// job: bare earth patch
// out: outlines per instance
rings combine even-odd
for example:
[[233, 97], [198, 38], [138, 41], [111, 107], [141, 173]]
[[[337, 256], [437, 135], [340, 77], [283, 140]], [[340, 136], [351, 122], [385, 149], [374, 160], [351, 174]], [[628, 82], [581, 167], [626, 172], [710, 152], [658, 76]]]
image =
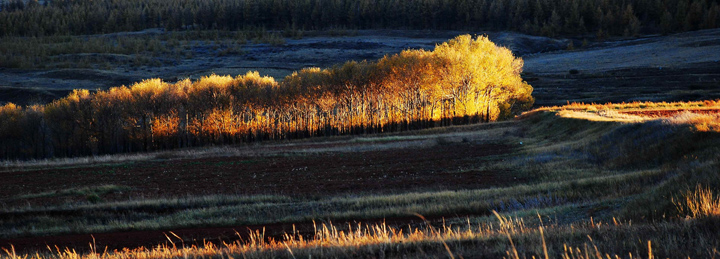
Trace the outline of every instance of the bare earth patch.
[[[176, 159], [68, 168], [3, 172], [4, 188], [0, 189], [0, 203], [7, 207], [31, 205], [46, 206], [88, 202], [85, 195], [67, 195], [68, 189], [79, 191], [98, 186], [118, 186], [98, 195], [104, 201], [113, 201], [223, 194], [232, 195], [282, 195], [292, 197], [317, 197], [403, 193], [416, 191], [473, 189], [515, 185], [526, 180], [514, 178], [510, 172], [471, 170], [482, 164], [494, 160], [493, 156], [512, 152], [513, 146], [498, 144], [442, 141], [422, 147], [384, 149], [356, 152], [321, 152], [330, 148], [356, 148], [361, 145], [351, 141], [339, 143], [303, 143], [283, 146], [276, 155], [204, 158], [200, 159]], [[247, 236], [248, 230], [266, 231], [266, 237], [278, 237], [294, 228], [303, 233], [313, 233], [313, 222], [297, 222], [260, 225], [249, 225], [213, 228], [172, 229], [156, 231], [138, 231], [115, 233], [80, 234], [55, 236], [0, 239], [0, 246], [7, 247], [11, 244], [19, 251], [45, 250], [47, 245], [85, 250], [94, 239], [98, 247], [116, 248], [150, 246], [165, 242], [170, 231], [182, 237], [188, 244], [208, 241], [228, 241]], [[388, 218], [384, 219], [363, 219], [362, 223], [386, 223], [396, 226], [423, 223], [419, 218]], [[38, 216], [7, 212], [4, 216], [17, 218]], [[431, 217], [430, 222], [442, 221], [443, 217]], [[44, 213], [77, 213], [62, 211]], [[445, 215], [451, 218], [465, 215]], [[403, 146], [393, 142], [396, 147]]]
[[[509, 175], [502, 172], [466, 171], [481, 163], [480, 158], [509, 152], [512, 147], [496, 144], [457, 143], [423, 148], [401, 149], [345, 153], [330, 153], [295, 155], [283, 155], [263, 157], [226, 157], [195, 159], [169, 160], [156, 162], [143, 162], [105, 166], [95, 166], [80, 168], [52, 169], [1, 173], [6, 186], [0, 192], [0, 197], [5, 205], [18, 205], [27, 204], [46, 205], [71, 201], [82, 201], [86, 197], [43, 197], [20, 199], [14, 198], [24, 194], [107, 185], [128, 187], [133, 191], [110, 193], [104, 198], [111, 200], [141, 197], [152, 198], [191, 195], [226, 194], [259, 195], [263, 194], [301, 196], [388, 193], [411, 191], [481, 188], [515, 183]], [[37, 185], [38, 181], [46, 184]]]

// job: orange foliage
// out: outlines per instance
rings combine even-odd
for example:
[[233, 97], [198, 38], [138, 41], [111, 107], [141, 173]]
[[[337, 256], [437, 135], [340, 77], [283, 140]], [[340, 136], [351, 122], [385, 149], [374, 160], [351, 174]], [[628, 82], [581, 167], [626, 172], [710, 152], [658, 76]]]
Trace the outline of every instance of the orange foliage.
[[170, 113], [169, 115], [163, 116], [154, 117], [152, 120], [152, 124], [153, 132], [157, 137], [171, 137], [177, 134], [179, 123], [179, 119], [174, 113]]

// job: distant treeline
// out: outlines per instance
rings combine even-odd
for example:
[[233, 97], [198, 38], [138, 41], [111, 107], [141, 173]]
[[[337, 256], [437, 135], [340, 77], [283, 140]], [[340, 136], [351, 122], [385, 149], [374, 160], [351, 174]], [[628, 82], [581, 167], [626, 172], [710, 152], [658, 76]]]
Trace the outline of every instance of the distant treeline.
[[720, 8], [717, 0], [171, 0], [46, 0], [43, 5], [34, 0], [1, 0], [3, 9], [0, 13], [0, 35], [30, 36], [109, 33], [162, 27], [169, 30], [206, 29], [236, 30], [246, 28], [263, 28], [271, 30], [376, 29], [487, 29], [510, 30], [549, 36], [594, 34], [603, 37], [609, 35], [635, 35], [639, 33], [661, 33], [685, 31], [718, 27], [720, 23]]
[[154, 78], [129, 86], [116, 87], [92, 93], [86, 90], [77, 90], [68, 96], [48, 104], [23, 107], [12, 104], [0, 106], [0, 159], [21, 159], [76, 156], [154, 150], [215, 144], [228, 144], [269, 139], [282, 139], [409, 130], [453, 124], [496, 120], [510, 117], [533, 106], [532, 88], [519, 77], [524, 63], [507, 49], [497, 46], [484, 37], [473, 38], [465, 34], [436, 47], [435, 51], [409, 50], [371, 62], [350, 62], [327, 69], [312, 68], [293, 73], [279, 83], [270, 77], [262, 77], [255, 71], [236, 77], [214, 75], [195, 81], [185, 80], [170, 84]]

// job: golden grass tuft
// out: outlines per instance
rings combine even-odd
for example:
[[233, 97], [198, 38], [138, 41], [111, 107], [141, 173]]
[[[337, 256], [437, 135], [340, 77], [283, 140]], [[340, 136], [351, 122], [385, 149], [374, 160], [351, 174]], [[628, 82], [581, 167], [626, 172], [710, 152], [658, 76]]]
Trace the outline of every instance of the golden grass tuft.
[[[616, 259], [625, 258], [627, 257], [622, 257], [616, 254], [605, 253], [601, 252], [597, 245], [593, 242], [592, 238], [588, 237], [590, 239], [590, 243], [592, 247], [586, 244], [582, 247], [572, 247], [565, 245], [563, 247], [563, 252], [560, 258], [565, 259]], [[648, 254], [646, 258], [651, 259], [655, 258], [655, 257], [652, 251], [652, 242], [648, 240]], [[643, 257], [639, 255], [633, 256], [632, 252], [627, 254], [630, 256], [626, 258], [635, 258], [642, 259]]]
[[696, 131], [705, 132], [720, 132], [720, 114], [700, 114], [688, 112], [687, 111], [676, 115], [666, 120], [670, 123], [675, 124], [682, 124], [691, 125]]
[[697, 185], [694, 191], [689, 190], [684, 193], [682, 198], [677, 200], [673, 199], [672, 202], [677, 208], [680, 214], [684, 215], [688, 218], [698, 218], [715, 217], [720, 216], [720, 197], [713, 194], [712, 190], [701, 185]]

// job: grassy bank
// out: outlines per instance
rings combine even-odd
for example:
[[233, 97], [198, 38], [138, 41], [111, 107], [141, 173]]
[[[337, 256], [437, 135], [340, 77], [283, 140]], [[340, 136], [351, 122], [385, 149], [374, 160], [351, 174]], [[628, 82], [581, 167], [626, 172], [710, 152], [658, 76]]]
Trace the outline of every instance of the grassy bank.
[[[332, 154], [371, 154], [380, 150], [404, 150], [421, 148], [460, 147], [482, 143], [504, 144], [511, 148], [438, 173], [493, 172], [512, 177], [501, 185], [458, 190], [392, 191], [376, 194], [364, 192], [361, 185], [354, 194], [296, 196], [276, 194], [269, 188], [268, 195], [199, 195], [122, 200], [104, 200], [106, 193], [136, 191], [130, 186], [105, 186], [20, 194], [4, 201], [53, 196], [98, 196], [98, 200], [41, 206], [7, 206], [1, 211], [0, 230], [3, 238], [139, 230], [170, 230], [179, 228], [285, 224], [312, 225], [314, 230], [287, 234], [283, 236], [241, 231], [236, 239], [227, 243], [196, 243], [186, 246], [182, 236], [168, 235], [169, 244], [123, 251], [103, 252], [101, 248], [93, 248], [97, 254], [58, 250], [36, 256], [69, 258], [76, 256], [113, 258], [136, 257], [243, 257], [256, 258], [289, 257], [503, 257], [621, 258], [680, 257], [703, 258], [717, 256], [720, 225], [717, 193], [720, 189], [717, 158], [720, 135], [716, 129], [717, 117], [713, 111], [717, 102], [693, 103], [641, 103], [618, 105], [572, 105], [534, 110], [515, 121], [489, 124], [457, 126], [357, 138], [331, 138], [318, 147], [307, 141], [287, 142], [273, 147], [301, 146], [293, 152], [268, 151], [264, 156], [315, 156], [333, 158]], [[656, 110], [675, 111], [667, 117], [647, 115]], [[388, 223], [361, 225], [356, 222], [374, 222], [387, 218]], [[237, 153], [239, 162], [245, 153]], [[95, 167], [99, 165], [77, 165], [81, 167]], [[172, 157], [179, 162], [186, 158]], [[12, 249], [5, 256], [14, 256]]]

